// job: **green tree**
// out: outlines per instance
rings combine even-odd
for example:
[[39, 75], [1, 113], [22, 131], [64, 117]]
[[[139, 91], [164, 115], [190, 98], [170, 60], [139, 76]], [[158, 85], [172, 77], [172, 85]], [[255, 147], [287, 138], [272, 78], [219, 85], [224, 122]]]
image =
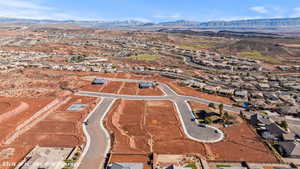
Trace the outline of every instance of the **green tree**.
[[219, 104], [219, 107], [218, 105], [220, 115], [222, 115], [223, 114], [224, 106], [223, 104]]
[[215, 104], [213, 103], [209, 103], [208, 107], [213, 108], [215, 108]]
[[212, 119], [208, 117], [207, 116], [204, 120], [205, 123], [208, 124], [212, 124]]
[[222, 118], [224, 122], [225, 123], [229, 121], [230, 119], [230, 114], [229, 116], [228, 112], [225, 112], [222, 117]]
[[287, 132], [288, 128], [288, 124], [285, 120], [281, 122], [280, 125], [280, 126], [286, 130]]

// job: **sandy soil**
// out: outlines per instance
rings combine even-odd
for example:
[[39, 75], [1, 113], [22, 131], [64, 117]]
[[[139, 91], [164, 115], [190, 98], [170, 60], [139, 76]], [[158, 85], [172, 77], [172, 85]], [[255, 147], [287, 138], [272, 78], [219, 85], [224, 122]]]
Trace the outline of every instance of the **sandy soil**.
[[280, 44], [286, 47], [297, 48], [299, 48], [300, 46], [300, 44]]
[[[110, 132], [113, 138], [113, 143], [112, 153], [119, 154], [145, 154], [151, 152], [162, 154], [195, 154], [199, 156], [205, 156], [208, 160], [219, 161], [241, 161], [264, 162], [278, 162], [271, 152], [259, 139], [246, 123], [242, 121], [231, 127], [225, 128], [220, 128], [226, 133], [226, 139], [222, 142], [211, 144], [203, 144], [187, 139], [183, 133], [181, 128], [177, 113], [172, 102], [168, 101], [140, 101], [118, 100], [106, 118], [106, 125]], [[206, 107], [203, 105], [197, 105], [199, 109], [199, 106]]]
[[[20, 145], [10, 145], [8, 146], [0, 146], [0, 164], [10, 163], [11, 164], [15, 164], [21, 160], [26, 154], [32, 150], [32, 146]], [[5, 165], [1, 165], [0, 168], [1, 169], [11, 169], [15, 167], [10, 167]]]
[[228, 98], [215, 95], [208, 94], [203, 92], [197, 91], [195, 89], [187, 87], [183, 87], [178, 85], [177, 82], [173, 81], [175, 82], [168, 82], [167, 84], [174, 90], [179, 94], [184, 95], [197, 97], [202, 98], [209, 100], [215, 101], [216, 102], [220, 102], [224, 104], [233, 104], [233, 101]]
[[107, 83], [101, 91], [101, 92], [106, 93], [115, 93], [115, 94], [119, 92], [119, 90], [122, 86], [124, 82], [112, 81], [111, 81]]
[[79, 89], [81, 91], [86, 91], [95, 92], [99, 92], [106, 86], [104, 85], [93, 85], [92, 86], [91, 81], [86, 81], [84, 85], [84, 86]]
[[203, 110], [208, 110], [209, 112], [210, 108], [209, 109], [208, 105], [199, 103], [199, 102], [188, 101], [188, 104], [189, 102], [191, 109], [192, 107], [192, 110], [202, 109]]
[[139, 101], [119, 100], [114, 106], [112, 110], [106, 118], [106, 126], [111, 131], [114, 142], [112, 152], [118, 154], [122, 153], [129, 154], [127, 153], [136, 154], [143, 154], [151, 152], [169, 154], [184, 154], [191, 153], [201, 155], [205, 155], [205, 150], [204, 145], [187, 139], [183, 133], [180, 124], [177, 112], [175, 110], [173, 103], [169, 101]]
[[161, 96], [165, 94], [157, 87], [154, 88], [142, 89], [139, 90], [138, 95], [145, 96]]
[[83, 86], [85, 82], [79, 78], [79, 76], [74, 72], [62, 71], [58, 71], [38, 69], [26, 69], [21, 71], [16, 71], [9, 73], [0, 73], [0, 96], [9, 97], [37, 98], [46, 97], [51, 97], [55, 98], [60, 96], [62, 92], [73, 90], [75, 91], [79, 88]]
[[[238, 115], [230, 112], [228, 113], [236, 117], [236, 125], [225, 128], [221, 125], [217, 125], [225, 134], [225, 140], [221, 142], [213, 144], [207, 144], [206, 149], [208, 153], [208, 159], [212, 160], [227, 161], [240, 161], [263, 162], [277, 162], [276, 158], [274, 157], [272, 153], [260, 139], [251, 129], [249, 125], [242, 119]], [[200, 109], [209, 110], [208, 106], [200, 103], [194, 102], [189, 102], [193, 110]]]
[[4, 141], [3, 140], [9, 133], [14, 131], [17, 126], [33, 115], [43, 107], [51, 102], [54, 99], [48, 98], [41, 98], [37, 99], [25, 98], [6, 98], [2, 97], [1, 99], [0, 97], [1, 102], [5, 102], [10, 103], [11, 106], [8, 109], [8, 111], [13, 110], [14, 107], [19, 105], [17, 104], [23, 102], [30, 106], [28, 108], [19, 113], [14, 116], [10, 117], [9, 119], [5, 120], [0, 123], [1, 124], [0, 131], [1, 129], [0, 136], [0, 142]]
[[[91, 85], [90, 83], [91, 79], [95, 79], [93, 78], [97, 77], [101, 78], [102, 77], [107, 77], [108, 74], [103, 74], [106, 76], [103, 76], [99, 74], [100, 75], [95, 76], [85, 77], [84, 79], [86, 80], [84, 86], [79, 89], [79, 90], [84, 91], [98, 92], [111, 93], [126, 95], [132, 95], [151, 96], [161, 96], [165, 94], [158, 88], [139, 89], [138, 84], [139, 83], [129, 82], [121, 82], [111, 81], [106, 84], [102, 85]], [[140, 80], [144, 78], [141, 76], [132, 75], [127, 73], [117, 73], [119, 74], [113, 74], [115, 75], [111, 77], [117, 78], [138, 79]]]
[[120, 90], [119, 94], [130, 95], [137, 95], [137, 91], [139, 90], [138, 88], [138, 84], [136, 83], [125, 83], [124, 87]]
[[274, 155], [272, 153], [266, 146], [265, 144], [261, 142], [259, 136], [254, 133], [246, 122], [242, 122], [231, 127], [223, 129], [227, 136], [225, 140], [221, 142], [213, 144], [210, 147], [212, 151], [215, 156], [214, 160], [229, 161], [237, 161], [260, 162], [278, 162]]
[[15, 107], [15, 106], [10, 105], [13, 103], [5, 102], [0, 102], [0, 114], [4, 113], [8, 111], [9, 111], [10, 108]]
[[[32, 116], [43, 107], [48, 104], [54, 99], [50, 98], [41, 98], [37, 99], [31, 98], [8, 98], [2, 97], [0, 98], [1, 102], [5, 102], [10, 103], [11, 106], [7, 109], [7, 111], [11, 111], [12, 110], [20, 103], [25, 103], [29, 106], [26, 109], [14, 116], [13, 116], [7, 120], [1, 122], [0, 129], [0, 142], [1, 142], [12, 132], [14, 132], [15, 128], [24, 121]], [[0, 155], [0, 160], [0, 164], [3, 162], [17, 162], [33, 148], [33, 146], [29, 145], [20, 144], [4, 145], [0, 144], [0, 154], [2, 153], [5, 155]], [[10, 168], [2, 166], [1, 169], [4, 168]]]
[[[37, 145], [43, 146], [60, 147], [71, 147], [78, 146], [83, 144], [85, 140], [82, 129], [82, 122], [89, 112], [93, 109], [96, 104], [97, 98], [78, 96], [73, 96], [71, 100], [65, 104], [58, 108], [58, 109], [25, 133], [16, 139], [11, 145], [5, 146], [0, 146], [0, 152], [8, 148], [15, 149], [10, 158], [0, 161], [0, 163], [4, 161], [8, 161], [15, 162], [20, 160], [28, 153], [30, 149]], [[80, 111], [68, 111], [67, 108], [73, 104], [89, 104], [84, 110]], [[1, 131], [5, 131], [17, 121], [17, 119], [13, 119], [12, 124], [9, 124], [1, 126]], [[41, 99], [39, 101], [33, 100], [39, 103]], [[34, 105], [38, 105], [36, 102]]]

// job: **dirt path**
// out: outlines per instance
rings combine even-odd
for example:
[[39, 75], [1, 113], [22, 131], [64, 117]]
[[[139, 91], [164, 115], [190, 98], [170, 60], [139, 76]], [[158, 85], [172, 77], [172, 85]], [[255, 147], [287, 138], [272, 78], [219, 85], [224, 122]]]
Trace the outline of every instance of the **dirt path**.
[[119, 91], [118, 89], [117, 94], [120, 94], [121, 91], [124, 87], [126, 83], [125, 82], [121, 82], [123, 83], [120, 85]]

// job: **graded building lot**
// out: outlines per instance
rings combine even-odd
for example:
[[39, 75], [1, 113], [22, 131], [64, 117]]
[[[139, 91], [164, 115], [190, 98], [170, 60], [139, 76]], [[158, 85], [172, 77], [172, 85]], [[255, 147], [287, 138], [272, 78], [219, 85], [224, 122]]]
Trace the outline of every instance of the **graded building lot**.
[[138, 89], [139, 91], [138, 86], [138, 84], [136, 83], [125, 83], [124, 87], [122, 88], [118, 94], [125, 95], [137, 95]]
[[78, 89], [81, 91], [87, 91], [96, 92], [100, 92], [105, 86], [105, 84], [101, 85], [93, 85], [92, 86], [91, 81], [85, 81], [85, 84], [80, 88]]
[[210, 146], [210, 148], [215, 157], [214, 156], [214, 160], [219, 161], [217, 160], [224, 161], [237, 161], [260, 162], [268, 162], [270, 163], [279, 161], [276, 158], [264, 143], [260, 141], [259, 136], [254, 133], [250, 127], [246, 122], [242, 122], [236, 125], [223, 129], [224, 133], [227, 135], [224, 141], [219, 142], [214, 144]]
[[213, 101], [218, 102], [229, 105], [233, 104], [233, 101], [228, 98], [215, 95], [211, 94], [206, 94], [208, 93], [201, 92], [189, 87], [185, 87], [178, 85], [176, 81], [172, 81], [174, 82], [167, 82], [168, 85], [176, 92], [181, 95], [192, 96], [202, 98]]
[[[276, 158], [265, 144], [261, 142], [259, 137], [244, 120], [240, 118], [238, 114], [229, 112], [229, 114], [235, 117], [236, 121], [235, 125], [225, 128], [219, 124], [218, 126], [224, 133], [226, 137], [223, 141], [217, 143], [206, 145], [206, 147], [208, 154], [208, 160], [225, 161], [238, 161], [261, 162], [278, 162]], [[198, 109], [211, 111], [211, 109], [206, 105], [200, 103], [194, 102], [189, 102], [193, 111]]]
[[106, 93], [112, 93], [117, 94], [121, 88], [124, 82], [113, 81], [109, 81], [107, 84], [106, 83], [104, 87], [101, 91], [101, 92]]
[[[92, 79], [104, 77], [105, 76], [97, 76], [93, 77], [89, 77], [83, 78], [87, 81], [85, 81], [85, 85], [78, 90], [82, 91], [99, 92], [107, 93], [111, 93], [125, 95], [131, 95], [150, 96], [161, 96], [165, 94], [157, 87], [151, 88], [139, 89], [139, 83], [133, 82], [127, 82], [113, 81], [109, 81], [105, 84], [101, 85], [92, 85], [91, 82]], [[128, 77], [130, 78], [134, 77], [129, 74], [123, 74], [119, 75], [119, 73], [117, 74], [118, 78], [124, 78]], [[136, 78], [133, 80], [139, 80], [144, 78], [141, 77], [140, 78]]]
[[190, 87], [181, 86], [177, 83], [180, 81], [176, 80], [173, 80], [168, 78], [162, 77], [159, 75], [155, 75], [157, 74], [150, 76], [152, 77], [145, 78], [145, 80], [149, 80], [161, 82], [166, 84], [178, 94], [180, 95], [191, 96], [197, 97], [221, 103], [230, 105], [233, 104], [233, 101], [226, 97], [219, 96], [198, 91], [197, 90]]
[[127, 73], [115, 73], [117, 74], [113, 77], [116, 78], [120, 78], [127, 79], [131, 78], [131, 74]]
[[138, 91], [138, 95], [143, 96], [162, 96], [165, 94], [157, 87], [152, 88], [141, 89]]
[[227, 128], [221, 128], [226, 135], [225, 140], [217, 143], [209, 144], [205, 144], [193, 141], [188, 139], [183, 132], [177, 113], [172, 102], [168, 101], [144, 101], [122, 100], [118, 100], [106, 117], [105, 124], [111, 135], [113, 144], [112, 147], [112, 154], [147, 154], [152, 152], [160, 154], [194, 154], [212, 161], [236, 161], [265, 162], [277, 162], [277, 160], [270, 150], [260, 141], [258, 137], [244, 121], [241, 121], [235, 125]]
[[[50, 98], [41, 98], [37, 99], [27, 98], [11, 98], [1, 97], [0, 100], [3, 103], [7, 103], [9, 104], [5, 104], [5, 109], [2, 110], [1, 113], [2, 120], [0, 120], [1, 127], [0, 128], [1, 132], [0, 133], [0, 144], [10, 133], [14, 132], [15, 128], [29, 118], [35, 114], [35, 113], [48, 104], [54, 99]], [[8, 116], [5, 115], [10, 115]]]
[[[14, 151], [11, 155], [12, 158], [6, 159], [10, 162], [14, 162], [18, 161], [26, 155], [30, 149], [37, 145], [43, 146], [58, 147], [72, 147], [79, 146], [83, 144], [85, 139], [83, 135], [82, 126], [82, 122], [83, 120], [96, 104], [97, 100], [96, 98], [88, 97], [76, 96], [72, 96], [72, 98], [65, 104], [61, 106], [52, 113], [49, 116], [38, 123], [35, 126], [19, 137], [10, 145], [0, 146], [0, 154], [10, 148], [14, 150]], [[84, 110], [80, 111], [71, 111], [67, 110], [70, 106], [75, 104], [86, 104], [87, 106]]]
[[146, 154], [152, 152], [166, 154], [185, 154], [190, 153], [202, 156], [206, 154], [204, 144], [187, 139], [184, 134], [181, 127], [178, 115], [172, 102], [168, 101], [142, 101], [118, 100], [113, 107], [107, 116], [105, 124], [111, 134], [113, 142], [112, 151], [113, 154]]
[[8, 110], [17, 106], [15, 105], [16, 106], [11, 105], [14, 103], [4, 102], [0, 102], [0, 114], [2, 114], [8, 111], [10, 111]]
[[[1, 107], [1, 112], [3, 116], [8, 112], [13, 115], [6, 119], [1, 121], [0, 124], [0, 163], [7, 162], [16, 162], [20, 160], [27, 153], [31, 150], [33, 146], [21, 144], [11, 145], [6, 145], [2, 144], [5, 139], [12, 133], [14, 133], [17, 126], [21, 124], [26, 120], [33, 116], [37, 112], [52, 101], [52, 98], [40, 98], [36, 99], [32, 98], [11, 98], [1, 97], [0, 102], [5, 103], [9, 103], [10, 106], [8, 108], [8, 104], [2, 104], [2, 106], [5, 105], [5, 107]], [[8, 168], [10, 167], [0, 166], [0, 168]], [[20, 104], [22, 106], [24, 103], [24, 106], [20, 108]]]

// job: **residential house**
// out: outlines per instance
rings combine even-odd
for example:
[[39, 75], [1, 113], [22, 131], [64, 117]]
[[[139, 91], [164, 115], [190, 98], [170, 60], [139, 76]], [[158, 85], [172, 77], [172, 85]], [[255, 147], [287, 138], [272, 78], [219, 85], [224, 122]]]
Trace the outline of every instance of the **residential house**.
[[282, 140], [285, 141], [295, 141], [296, 137], [297, 136], [293, 133], [283, 133], [282, 136]]
[[279, 151], [281, 155], [283, 155], [285, 157], [296, 158], [300, 158], [300, 147], [299, 143], [295, 142], [279, 142], [280, 151]]
[[276, 111], [280, 114], [285, 115], [289, 115], [293, 116], [298, 117], [300, 116], [300, 110], [299, 106], [284, 106], [282, 107], [281, 107]]
[[236, 90], [234, 93], [235, 96], [238, 97], [243, 98], [247, 98], [248, 96], [248, 91], [246, 90]]
[[142, 89], [149, 88], [153, 86], [153, 83], [151, 82], [143, 82], [139, 83], [139, 88]]
[[232, 96], [234, 93], [234, 89], [226, 88], [220, 88], [218, 92], [219, 95], [226, 96]]
[[104, 79], [95, 78], [97, 79], [95, 79], [92, 81], [92, 85], [102, 85], [106, 83], [108, 81]]
[[258, 83], [257, 86], [258, 89], [266, 91], [267, 90], [271, 90], [270, 85], [267, 83]]
[[203, 91], [204, 91], [211, 94], [215, 93], [221, 88], [217, 86], [206, 85], [203, 87]]
[[267, 115], [263, 114], [255, 113], [257, 114], [253, 114], [250, 119], [250, 123], [254, 126], [260, 127], [258, 126], [264, 126], [269, 125], [273, 123], [269, 117]]
[[283, 134], [287, 134], [287, 132], [285, 130], [275, 123], [271, 123], [271, 124], [265, 126], [266, 128], [266, 132], [270, 133], [272, 135], [273, 139], [279, 140], [280, 139], [281, 139]]
[[270, 104], [271, 103], [272, 103], [276, 104], [281, 103], [281, 102], [275, 93], [269, 92], [268, 93], [264, 93], [264, 95], [266, 102]]

